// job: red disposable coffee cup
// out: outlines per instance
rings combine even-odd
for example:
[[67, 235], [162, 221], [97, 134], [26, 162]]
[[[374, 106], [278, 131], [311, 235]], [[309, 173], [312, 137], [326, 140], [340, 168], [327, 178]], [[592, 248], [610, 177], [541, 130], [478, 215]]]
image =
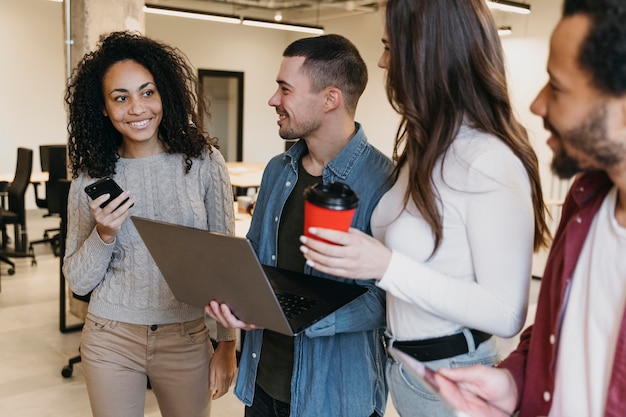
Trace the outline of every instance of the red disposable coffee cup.
[[347, 232], [350, 226], [359, 201], [358, 195], [346, 184], [339, 182], [332, 182], [327, 184], [320, 183], [307, 187], [304, 191], [305, 206], [304, 207], [304, 234], [309, 237], [316, 238], [308, 233], [309, 227], [325, 228], [343, 231]]

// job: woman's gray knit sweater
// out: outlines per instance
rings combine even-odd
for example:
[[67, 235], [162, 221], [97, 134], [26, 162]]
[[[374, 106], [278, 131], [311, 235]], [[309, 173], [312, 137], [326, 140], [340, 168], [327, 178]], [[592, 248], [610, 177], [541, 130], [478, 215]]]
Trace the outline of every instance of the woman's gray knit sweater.
[[[89, 210], [89, 199], [83, 189], [96, 180], [84, 174], [73, 180], [70, 190], [68, 205], [68, 232], [63, 271], [72, 291], [82, 296], [93, 290], [89, 304], [89, 312], [100, 317], [122, 322], [147, 325], [190, 321], [204, 316], [203, 310], [177, 301], [172, 294], [129, 217], [124, 222], [113, 243], [107, 244], [101, 240], [95, 228], [96, 224]], [[194, 159], [190, 172], [186, 173], [183, 155], [163, 153], [148, 157], [131, 159], [120, 158], [116, 165], [114, 179], [124, 189], [137, 199], [129, 214], [186, 226], [230, 234], [234, 234], [234, 221], [232, 189], [224, 160], [219, 151], [214, 150], [212, 154], [205, 154], [203, 159]], [[234, 330], [218, 327], [217, 340], [233, 340], [236, 336]], [[207, 271], [207, 280], [212, 271]]]

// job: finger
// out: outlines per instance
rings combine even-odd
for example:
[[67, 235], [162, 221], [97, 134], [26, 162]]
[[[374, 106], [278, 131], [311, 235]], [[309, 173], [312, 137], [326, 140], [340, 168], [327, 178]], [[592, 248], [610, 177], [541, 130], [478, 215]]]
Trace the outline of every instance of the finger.
[[327, 257], [331, 257], [336, 258], [345, 256], [345, 246], [340, 245], [332, 243], [328, 243], [320, 240], [316, 238], [312, 238], [305, 236], [301, 236], [299, 241], [305, 245], [299, 249], [306, 255], [310, 252], [314, 252], [322, 256]]
[[219, 388], [215, 390], [212, 395], [212, 399], [217, 399], [223, 396], [227, 391], [220, 388]]
[[[333, 266], [332, 263], [333, 262], [332, 258], [322, 258], [314, 256], [309, 257], [307, 253], [306, 264], [312, 268], [320, 272], [332, 275], [339, 276], [346, 278], [354, 278], [355, 274], [351, 270], [344, 267], [338, 266]], [[323, 259], [321, 260], [315, 260], [317, 259]]]
[[217, 382], [217, 373], [212, 365], [211, 367], [210, 365], [209, 385], [209, 389], [212, 394], [213, 399], [217, 398], [216, 393], [218, 392], [218, 388], [219, 384]]
[[102, 195], [91, 201], [90, 201], [89, 205], [92, 210], [96, 210], [101, 208], [99, 207], [110, 198], [110, 194], [107, 193]]
[[341, 231], [330, 229], [314, 227], [309, 227], [308, 231], [312, 236], [318, 237], [327, 241], [332, 242], [338, 245], [345, 245], [349, 237], [348, 233]]
[[215, 320], [218, 321], [219, 321], [219, 315], [215, 312], [214, 308], [214, 304], [217, 304], [213, 301], [211, 301], [209, 305], [205, 306], [205, 313]]
[[225, 327], [230, 327], [230, 323], [228, 321], [224, 316], [221, 310], [221, 305], [215, 301], [211, 301], [208, 312], [213, 318]]
[[219, 398], [228, 392], [229, 386], [232, 379], [225, 375], [223, 377], [219, 378], [216, 371], [214, 377], [216, 381], [214, 384], [212, 398], [215, 399]]
[[137, 199], [133, 196], [129, 196], [127, 201], [123, 204], [119, 206], [115, 209], [115, 211], [119, 211], [126, 212], [135, 204], [136, 200]]
[[[113, 212], [114, 211], [120, 209], [123, 205], [122, 203], [127, 199], [131, 200], [130, 199], [130, 194], [128, 191], [124, 191], [118, 196], [110, 202], [106, 207], [111, 206]], [[129, 201], [126, 201], [125, 206], [130, 207]]]
[[232, 312], [229, 307], [225, 304], [220, 304], [220, 310], [221, 314], [230, 327], [237, 328], [245, 328], [248, 324], [238, 319]]

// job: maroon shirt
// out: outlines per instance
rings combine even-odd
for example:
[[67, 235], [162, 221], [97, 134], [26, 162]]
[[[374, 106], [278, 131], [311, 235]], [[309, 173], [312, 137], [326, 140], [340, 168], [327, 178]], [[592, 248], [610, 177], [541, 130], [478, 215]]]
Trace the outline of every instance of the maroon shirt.
[[[558, 350], [559, 333], [566, 307], [565, 295], [571, 284], [571, 278], [591, 224], [606, 195], [613, 185], [605, 172], [590, 172], [582, 175], [574, 182], [563, 205], [562, 216], [546, 265], [541, 285], [535, 323], [523, 332], [517, 349], [499, 365], [512, 373], [518, 388], [519, 395], [518, 402], [520, 410], [519, 417], [547, 416], [551, 407], [555, 380], [556, 354]], [[626, 312], [622, 312], [622, 319], [613, 364], [613, 369], [608, 390], [605, 417], [626, 416]]]

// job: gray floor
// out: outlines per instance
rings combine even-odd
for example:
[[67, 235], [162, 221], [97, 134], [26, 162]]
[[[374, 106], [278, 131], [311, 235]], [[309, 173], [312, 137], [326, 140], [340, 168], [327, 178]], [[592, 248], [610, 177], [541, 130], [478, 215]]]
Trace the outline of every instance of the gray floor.
[[[29, 259], [16, 259], [16, 275], [8, 276], [6, 264], [0, 264], [1, 278], [0, 307], [0, 417], [83, 417], [91, 415], [81, 367], [77, 365], [71, 378], [65, 380], [61, 375], [61, 370], [69, 358], [77, 354], [79, 332], [62, 334], [59, 330], [59, 259], [54, 257], [48, 244], [35, 247], [37, 266], [31, 266]], [[232, 394], [232, 390], [226, 396], [213, 402], [212, 417], [243, 416], [243, 406]], [[58, 222], [52, 218], [42, 218], [42, 210], [32, 210], [29, 214], [29, 234], [32, 240], [41, 238], [44, 228], [57, 226]], [[155, 399], [151, 391], [147, 391], [145, 416], [155, 417], [160, 415]], [[528, 323], [533, 320], [538, 281], [533, 281], [531, 288], [531, 304]], [[506, 353], [515, 346], [516, 338], [499, 341], [501, 350]], [[386, 417], [398, 417], [390, 401]], [[77, 323], [77, 319], [70, 314], [68, 324]]]

